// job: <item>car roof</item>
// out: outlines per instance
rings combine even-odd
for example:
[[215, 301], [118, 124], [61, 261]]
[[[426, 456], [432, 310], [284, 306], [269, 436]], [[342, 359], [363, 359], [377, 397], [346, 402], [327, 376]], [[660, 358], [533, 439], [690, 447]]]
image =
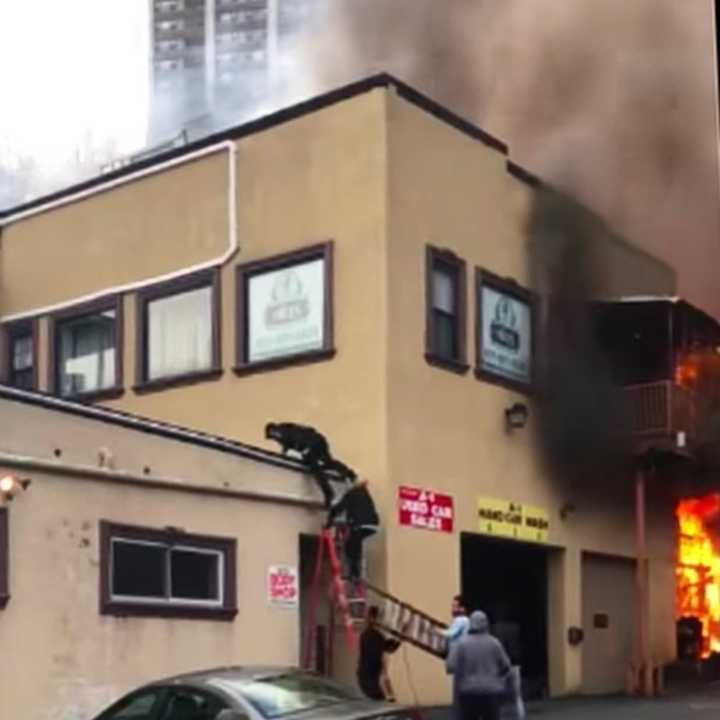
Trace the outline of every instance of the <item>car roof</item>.
[[150, 683], [150, 686], [178, 684], [203, 685], [214, 680], [221, 679], [238, 682], [251, 682], [287, 674], [293, 674], [301, 672], [296, 668], [285, 666], [246, 665], [248, 666], [223, 666], [215, 668], [176, 675]]

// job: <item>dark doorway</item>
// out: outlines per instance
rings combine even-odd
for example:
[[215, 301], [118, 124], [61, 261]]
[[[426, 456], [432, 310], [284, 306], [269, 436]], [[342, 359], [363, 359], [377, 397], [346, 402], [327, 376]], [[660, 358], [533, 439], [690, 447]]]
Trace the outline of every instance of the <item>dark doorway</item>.
[[[308, 668], [325, 675], [332, 673], [333, 627], [334, 617], [329, 597], [330, 579], [326, 561], [317, 587], [313, 584], [317, 561], [319, 537], [302, 534], [299, 539], [300, 575], [300, 653], [299, 664], [304, 665], [306, 660], [310, 660]], [[315, 612], [314, 623], [310, 627], [313, 604]]]
[[480, 609], [488, 614], [493, 632], [503, 641], [514, 664], [520, 664], [523, 678], [523, 693], [527, 699], [546, 697], [548, 689], [548, 667], [547, 646], [548, 550], [543, 546], [493, 538], [464, 532], [461, 536], [461, 588], [470, 611]]

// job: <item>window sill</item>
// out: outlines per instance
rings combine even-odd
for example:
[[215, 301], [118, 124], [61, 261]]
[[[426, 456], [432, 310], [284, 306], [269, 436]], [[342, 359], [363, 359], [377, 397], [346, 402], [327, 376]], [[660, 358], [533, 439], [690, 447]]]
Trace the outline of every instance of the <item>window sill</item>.
[[64, 400], [88, 404], [100, 401], [116, 399], [122, 397], [125, 391], [124, 387], [113, 387], [100, 390], [88, 392], [65, 395], [58, 395]]
[[466, 363], [463, 363], [449, 358], [445, 358], [431, 353], [425, 353], [425, 359], [429, 365], [450, 371], [460, 375], [465, 375], [468, 371], [470, 366]]
[[336, 356], [336, 351], [333, 347], [328, 349], [316, 350], [308, 352], [238, 365], [234, 369], [235, 374], [239, 376], [243, 376], [257, 373], [282, 369], [298, 365], [302, 365], [329, 360]]
[[4, 609], [7, 605], [10, 599], [10, 595], [4, 594], [0, 594], [0, 610]]
[[134, 603], [111, 602], [102, 605], [101, 610], [102, 615], [118, 617], [147, 617], [173, 619], [208, 620], [232, 622], [237, 614], [237, 608], [214, 607], [206, 607], [191, 605], [186, 606], [180, 605], [161, 605]]
[[480, 368], [475, 368], [474, 374], [477, 379], [488, 383], [502, 387], [515, 392], [529, 396], [534, 394], [534, 389], [533, 385], [507, 379]]
[[144, 394], [181, 386], [190, 385], [202, 382], [217, 380], [223, 375], [223, 368], [214, 368], [206, 370], [150, 380], [141, 382], [133, 387], [134, 392], [138, 394]]

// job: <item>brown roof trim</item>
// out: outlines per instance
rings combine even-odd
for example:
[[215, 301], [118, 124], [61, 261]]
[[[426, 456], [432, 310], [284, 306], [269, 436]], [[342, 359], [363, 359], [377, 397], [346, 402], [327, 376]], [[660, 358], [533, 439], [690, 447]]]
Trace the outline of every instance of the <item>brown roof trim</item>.
[[125, 412], [56, 397], [47, 393], [27, 391], [0, 384], [0, 400], [6, 400], [56, 411], [142, 432], [224, 452], [302, 473], [308, 469], [300, 462], [277, 453], [230, 439], [151, 419]]
[[341, 87], [256, 119], [207, 136], [190, 144], [154, 156], [35, 199], [17, 206], [0, 210], [0, 220], [15, 214], [30, 210], [168, 161], [228, 140], [236, 140], [258, 133], [379, 88], [394, 88], [399, 96], [467, 135], [486, 144], [504, 154], [508, 153], [508, 145], [484, 130], [389, 74], [380, 73]]
[[388, 75], [388, 85], [395, 87], [399, 96], [460, 131], [504, 154], [509, 152], [508, 145], [493, 135], [408, 85]]
[[508, 173], [534, 188], [540, 187], [543, 183], [541, 179], [520, 165], [508, 159], [506, 165]]

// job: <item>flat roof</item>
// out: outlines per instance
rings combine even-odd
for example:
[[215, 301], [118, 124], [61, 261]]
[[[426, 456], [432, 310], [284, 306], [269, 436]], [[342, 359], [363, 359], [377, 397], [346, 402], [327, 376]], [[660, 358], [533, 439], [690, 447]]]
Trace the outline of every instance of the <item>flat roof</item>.
[[0, 399], [16, 402], [101, 422], [207, 448], [303, 473], [307, 472], [306, 466], [298, 460], [284, 456], [282, 454], [226, 438], [168, 423], [151, 419], [121, 411], [60, 398], [46, 393], [23, 390], [0, 384]]
[[[113, 171], [105, 173], [13, 207], [0, 209], [0, 221], [10, 216], [28, 211], [132, 174], [228, 140], [237, 140], [266, 130], [379, 88], [393, 88], [399, 96], [461, 132], [487, 145], [504, 155], [508, 156], [509, 148], [503, 141], [388, 73], [379, 73], [319, 95], [253, 120], [213, 133], [194, 142], [127, 165]], [[538, 178], [518, 164], [507, 160], [508, 171], [520, 180], [533, 185], [541, 183]]]

